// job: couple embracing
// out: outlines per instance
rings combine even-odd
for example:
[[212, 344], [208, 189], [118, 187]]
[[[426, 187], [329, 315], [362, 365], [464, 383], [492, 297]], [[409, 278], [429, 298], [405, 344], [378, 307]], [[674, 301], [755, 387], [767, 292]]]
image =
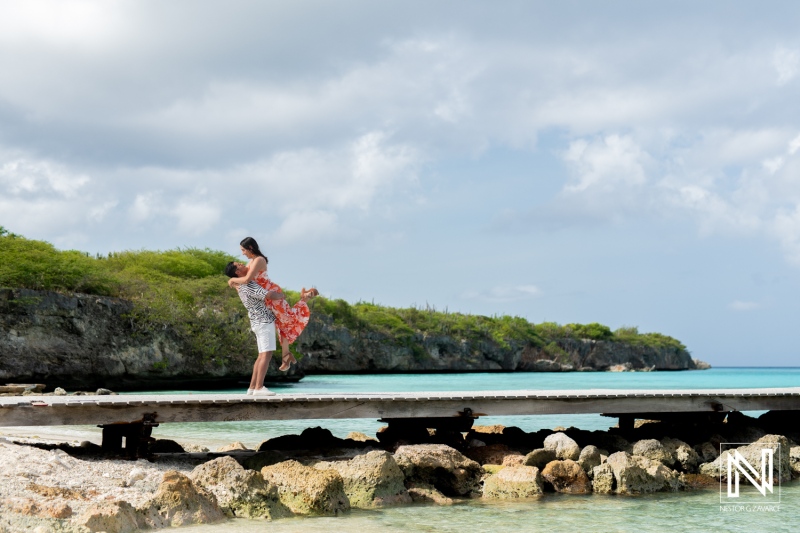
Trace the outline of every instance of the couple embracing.
[[231, 262], [225, 267], [225, 274], [230, 278], [228, 282], [229, 286], [236, 289], [248, 313], [252, 330], [256, 337], [259, 352], [254, 368], [247, 394], [261, 396], [276, 394], [263, 386], [269, 363], [276, 346], [276, 329], [282, 348], [282, 364], [278, 370], [288, 371], [292, 364], [297, 363], [289, 348], [290, 344], [295, 341], [307, 324], [310, 316], [307, 300], [319, 294], [316, 288], [302, 289], [301, 300], [293, 306], [289, 305], [280, 287], [267, 277], [267, 265], [268, 261], [253, 238], [247, 237], [240, 242], [241, 251], [250, 261], [246, 264]]

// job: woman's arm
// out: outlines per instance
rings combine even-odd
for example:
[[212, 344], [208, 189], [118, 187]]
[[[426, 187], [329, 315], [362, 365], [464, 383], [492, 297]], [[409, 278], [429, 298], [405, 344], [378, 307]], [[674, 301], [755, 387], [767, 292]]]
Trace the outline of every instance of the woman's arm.
[[266, 262], [263, 257], [257, 256], [248, 264], [248, 271], [246, 275], [242, 277], [230, 278], [228, 281], [229, 286], [232, 287], [235, 285], [245, 284], [252, 280], [257, 274], [259, 272], [266, 269]]

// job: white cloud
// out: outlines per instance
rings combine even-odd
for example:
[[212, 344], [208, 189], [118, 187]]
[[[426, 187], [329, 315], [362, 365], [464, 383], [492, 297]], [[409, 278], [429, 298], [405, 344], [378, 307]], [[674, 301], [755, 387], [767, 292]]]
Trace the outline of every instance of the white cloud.
[[226, 171], [228, 182], [234, 182], [235, 194], [247, 196], [240, 201], [247, 204], [257, 203], [263, 206], [265, 212], [282, 220], [277, 235], [284, 240], [332, 238], [346, 238], [356, 230], [352, 226], [344, 222], [344, 218], [361, 220], [362, 217], [381, 216], [374, 208], [377, 204], [384, 205], [396, 200], [392, 193], [414, 187], [417, 177], [416, 170], [422, 159], [418, 150], [407, 144], [392, 143], [387, 133], [372, 132], [362, 135], [345, 145], [327, 150], [307, 149], [280, 152], [268, 159]]
[[82, 206], [60, 199], [31, 199], [0, 197], [0, 213], [2, 213], [2, 220], [0, 224], [16, 233], [31, 237], [50, 236], [49, 239], [56, 239], [71, 227], [79, 226], [83, 220], [81, 213]]
[[535, 285], [519, 285], [515, 286], [496, 286], [485, 290], [475, 291], [467, 291], [461, 296], [466, 299], [474, 299], [493, 302], [510, 302], [528, 300], [537, 297], [541, 294], [541, 290]]
[[14, 5], [5, 4], [0, 9], [0, 42], [31, 45], [38, 42], [50, 45], [77, 45], [94, 46], [108, 43], [119, 37], [125, 24], [126, 7], [124, 2], [96, 2], [85, 0], [71, 0], [66, 2], [57, 0], [28, 0]]
[[88, 175], [51, 160], [34, 158], [26, 154], [11, 153], [0, 150], [0, 209], [1, 223], [16, 232], [28, 236], [47, 235], [51, 241], [75, 244], [84, 243], [88, 235], [82, 225], [98, 221], [115, 205], [114, 200], [95, 195], [90, 185], [92, 181]]
[[788, 49], [783, 47], [779, 47], [774, 51], [773, 56], [772, 63], [777, 75], [777, 80], [776, 82], [779, 86], [784, 85], [796, 77], [800, 64], [800, 50], [794, 49]]
[[649, 157], [635, 142], [630, 136], [612, 134], [590, 141], [579, 139], [571, 142], [567, 151], [563, 156], [565, 161], [572, 167], [574, 173], [577, 177], [577, 183], [568, 185], [564, 188], [568, 192], [583, 192], [590, 188], [598, 188], [602, 190], [610, 190], [620, 185], [627, 186], [642, 185], [646, 180], [644, 167]]
[[739, 311], [749, 311], [757, 309], [761, 307], [760, 303], [752, 301], [747, 301], [735, 300], [728, 306], [730, 310]]
[[53, 194], [71, 199], [90, 182], [90, 178], [84, 174], [70, 172], [60, 165], [44, 160], [36, 160], [25, 158], [14, 158], [3, 163], [0, 167], [0, 186], [5, 185], [5, 193], [13, 195], [32, 194]]
[[794, 155], [799, 149], [800, 151], [800, 135], [799, 135], [793, 139], [789, 142], [788, 150], [787, 150], [789, 155]]
[[800, 266], [800, 203], [792, 210], [780, 209], [768, 225], [768, 230], [780, 243], [789, 261], [795, 265]]
[[108, 213], [118, 205], [118, 200], [110, 200], [97, 205], [90, 207], [87, 213], [87, 218], [92, 221], [99, 222], [103, 220], [108, 214]]
[[133, 202], [129, 208], [128, 213], [131, 220], [138, 223], [143, 222], [149, 219], [157, 213], [165, 210], [161, 205], [160, 195], [155, 192], [142, 193], [137, 194]]

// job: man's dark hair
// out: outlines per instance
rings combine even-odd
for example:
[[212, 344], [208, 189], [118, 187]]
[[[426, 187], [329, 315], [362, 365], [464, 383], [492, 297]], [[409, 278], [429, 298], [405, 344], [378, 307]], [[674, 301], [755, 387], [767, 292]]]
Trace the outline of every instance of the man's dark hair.
[[226, 265], [224, 269], [224, 273], [230, 278], [238, 277], [237, 276], [237, 265], [232, 261]]

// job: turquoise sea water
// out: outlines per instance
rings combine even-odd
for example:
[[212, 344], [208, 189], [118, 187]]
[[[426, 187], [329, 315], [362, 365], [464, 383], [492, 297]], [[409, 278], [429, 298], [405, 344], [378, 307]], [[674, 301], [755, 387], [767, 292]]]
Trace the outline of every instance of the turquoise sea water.
[[[536, 531], [627, 532], [643, 533], [697, 531], [787, 532], [796, 530], [800, 509], [800, 482], [783, 483], [780, 506], [769, 510], [720, 506], [720, 494], [715, 490], [634, 497], [610, 496], [569, 496], [552, 494], [533, 501], [505, 502], [470, 501], [447, 507], [418, 505], [369, 511], [356, 510], [336, 518], [310, 518], [278, 520], [270, 523], [237, 519], [218, 525], [181, 528], [184, 533], [253, 533], [267, 530], [277, 533], [323, 533], [356, 531], [360, 533], [430, 532], [459, 533], [470, 531], [505, 533]], [[352, 375], [310, 376], [295, 384], [271, 386], [276, 393], [329, 393], [505, 390], [758, 388], [800, 386], [800, 368], [717, 368], [703, 371], [632, 373], [563, 373]], [[266, 438], [301, 432], [305, 427], [322, 426], [343, 437], [352, 430], [372, 434], [382, 425], [374, 420], [325, 420], [166, 424], [155, 429], [153, 436], [206, 445], [211, 449], [238, 440], [253, 448]], [[541, 415], [481, 418], [475, 423], [513, 425], [529, 431], [558, 426], [574, 426], [584, 429], [604, 429], [616, 424], [616, 419], [593, 415]], [[46, 428], [66, 436], [100, 442], [99, 428], [85, 427]], [[167, 391], [197, 394], [224, 392], [218, 391]], [[18, 433], [32, 434], [34, 428], [16, 428]]]

